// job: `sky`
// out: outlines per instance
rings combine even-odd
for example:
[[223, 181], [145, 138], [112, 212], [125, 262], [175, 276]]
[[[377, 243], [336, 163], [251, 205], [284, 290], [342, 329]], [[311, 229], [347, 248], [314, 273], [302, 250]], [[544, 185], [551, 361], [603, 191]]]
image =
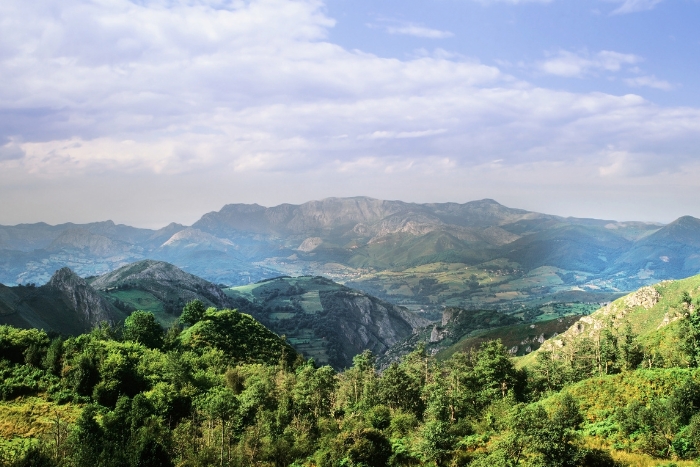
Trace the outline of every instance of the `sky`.
[[507, 206], [566, 216], [669, 222], [682, 215], [700, 215], [700, 0], [33, 0], [2, 0], [0, 10], [0, 224], [111, 221], [156, 229], [173, 221], [188, 224], [228, 203], [256, 203], [267, 206], [341, 196], [362, 196], [418, 202], [464, 202], [490, 197]]

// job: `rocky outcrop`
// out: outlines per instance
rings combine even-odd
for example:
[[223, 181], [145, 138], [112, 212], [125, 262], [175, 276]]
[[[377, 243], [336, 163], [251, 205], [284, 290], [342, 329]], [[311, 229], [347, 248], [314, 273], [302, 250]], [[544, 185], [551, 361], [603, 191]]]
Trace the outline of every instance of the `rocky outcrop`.
[[437, 325], [434, 325], [431, 332], [429, 340], [430, 343], [436, 343], [441, 341], [448, 335], [448, 331], [442, 327]]
[[43, 287], [50, 291], [57, 293], [68, 304], [70, 309], [74, 310], [78, 320], [81, 321], [88, 330], [105, 321], [111, 324], [116, 324], [117, 319], [110, 304], [94, 289], [82, 278], [77, 275], [70, 268], [62, 268], [55, 273], [47, 284]]
[[212, 235], [193, 228], [187, 228], [177, 232], [161, 245], [161, 249], [174, 248], [188, 249], [213, 250], [227, 251], [235, 248], [234, 243], [226, 239], [220, 239]]
[[305, 239], [297, 249], [303, 252], [309, 252], [314, 250], [323, 243], [323, 239], [319, 237], [310, 237]]
[[[670, 292], [668, 288], [674, 281], [664, 281], [652, 286], [645, 286], [632, 293], [602, 307], [592, 314], [581, 318], [562, 334], [545, 341], [541, 348], [548, 351], [553, 351], [556, 356], [565, 353], [567, 348], [572, 348], [575, 343], [588, 339], [595, 342], [604, 330], [608, 330], [615, 334], [619, 333], [629, 325], [634, 333], [641, 335], [664, 327], [688, 314], [695, 311], [689, 304], [681, 302], [669, 303], [668, 294], [679, 294], [674, 286]], [[665, 301], [661, 302], [663, 296]]]
[[647, 310], [650, 309], [657, 304], [661, 296], [657, 290], [650, 286], [642, 288], [635, 292], [625, 297], [624, 298], [625, 305], [630, 308], [640, 306]]

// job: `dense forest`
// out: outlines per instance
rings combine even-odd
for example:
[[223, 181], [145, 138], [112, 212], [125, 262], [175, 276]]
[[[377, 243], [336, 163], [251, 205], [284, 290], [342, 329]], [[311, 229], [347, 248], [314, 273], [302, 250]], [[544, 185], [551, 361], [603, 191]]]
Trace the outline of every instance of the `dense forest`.
[[[566, 358], [556, 358], [551, 351], [539, 351], [531, 363], [520, 369], [500, 341], [489, 341], [476, 350], [439, 361], [419, 348], [379, 373], [371, 352], [360, 353], [343, 373], [302, 358], [288, 343], [242, 312], [210, 309], [195, 301], [185, 306], [179, 323], [164, 331], [151, 313], [135, 311], [119, 329], [103, 325], [88, 334], [67, 338], [35, 330], [0, 326], [0, 408], [3, 442], [0, 459], [3, 466], [134, 466], [341, 466], [354, 467], [415, 466], [559, 466], [684, 465], [700, 455], [700, 316], [691, 312], [669, 328], [677, 345], [674, 359], [659, 358], [653, 342], [641, 342], [628, 325], [604, 332], [598, 340], [582, 339]], [[680, 306], [698, 307], [686, 294]]]

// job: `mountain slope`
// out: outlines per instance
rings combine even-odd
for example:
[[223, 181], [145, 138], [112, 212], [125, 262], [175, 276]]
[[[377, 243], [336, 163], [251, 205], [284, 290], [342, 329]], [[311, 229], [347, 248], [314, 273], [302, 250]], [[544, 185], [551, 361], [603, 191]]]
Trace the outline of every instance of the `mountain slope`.
[[610, 270], [609, 274], [627, 274], [639, 277], [646, 277], [658, 280], [663, 279], [679, 279], [700, 272], [700, 219], [685, 215], [650, 235], [633, 244], [630, 249], [620, 256]]
[[162, 324], [167, 325], [176, 319], [187, 302], [199, 298], [207, 307], [224, 308], [231, 308], [232, 302], [217, 285], [186, 272], [169, 263], [151, 260], [143, 260], [122, 267], [110, 273], [90, 279], [90, 284], [118, 307], [127, 312], [136, 309], [140, 309], [153, 312]]
[[521, 265], [524, 269], [529, 270], [544, 266], [552, 266], [563, 269], [591, 272], [595, 273], [603, 270], [607, 267], [609, 260], [615, 258], [619, 252], [628, 248], [631, 242], [605, 229], [595, 229], [590, 227], [578, 225], [565, 225], [522, 237], [504, 246], [497, 256], [501, 256]]
[[285, 335], [293, 346], [307, 357], [312, 357], [320, 364], [330, 364], [338, 369], [350, 366], [353, 357], [367, 348], [379, 356], [398, 341], [410, 335], [416, 330], [428, 324], [425, 320], [404, 309], [355, 290], [349, 289], [323, 277], [283, 277], [245, 286], [227, 289], [226, 293], [235, 300], [238, 308], [250, 314], [278, 334]]
[[588, 316], [582, 317], [563, 333], [545, 342], [540, 349], [524, 358], [522, 364], [531, 364], [536, 358], [537, 354], [546, 351], [552, 352], [552, 357], [570, 360], [574, 354], [584, 347], [600, 345], [603, 334], [608, 332], [618, 340], [629, 330], [640, 342], [646, 346], [651, 358], [655, 355], [662, 359], [679, 359], [678, 344], [675, 327], [687, 314], [695, 313], [700, 295], [700, 274], [686, 279], [674, 281], [664, 281], [651, 286], [646, 286], [605, 306]]

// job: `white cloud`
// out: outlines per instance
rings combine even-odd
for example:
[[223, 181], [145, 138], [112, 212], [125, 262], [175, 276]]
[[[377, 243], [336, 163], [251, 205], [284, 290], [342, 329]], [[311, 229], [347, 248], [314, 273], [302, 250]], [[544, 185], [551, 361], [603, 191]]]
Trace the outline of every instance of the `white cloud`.
[[[610, 14], [623, 14], [651, 10], [664, 0], [605, 0], [609, 2], [620, 3], [622, 4]], [[554, 0], [473, 0], [486, 5], [492, 4], [505, 3], [515, 5], [529, 3], [550, 3]]]
[[418, 138], [433, 136], [443, 134], [448, 131], [445, 129], [438, 129], [436, 130], [403, 131], [402, 132], [390, 131], [376, 131], [366, 135], [360, 135], [358, 139], [372, 139], [376, 140], [381, 139], [395, 139]]
[[406, 35], [423, 38], [436, 39], [440, 39], [449, 38], [455, 35], [451, 32], [428, 28], [413, 24], [402, 24], [404, 25], [390, 26], [386, 26], [385, 29], [389, 34], [398, 35]]
[[669, 90], [673, 89], [673, 85], [667, 81], [658, 79], [654, 76], [638, 76], [640, 77], [628, 78], [623, 81], [630, 86], [635, 87], [648, 87], [656, 89], [665, 90]]
[[642, 61], [641, 57], [631, 54], [627, 54], [611, 51], [603, 51], [593, 54], [586, 52], [578, 53], [561, 50], [544, 61], [539, 63], [538, 66], [539, 70], [545, 73], [559, 76], [580, 78], [599, 71], [612, 72], [620, 71], [624, 65], [632, 65]]
[[650, 10], [654, 8], [664, 0], [611, 0], [621, 4], [618, 8], [614, 10], [611, 14], [624, 14]]

